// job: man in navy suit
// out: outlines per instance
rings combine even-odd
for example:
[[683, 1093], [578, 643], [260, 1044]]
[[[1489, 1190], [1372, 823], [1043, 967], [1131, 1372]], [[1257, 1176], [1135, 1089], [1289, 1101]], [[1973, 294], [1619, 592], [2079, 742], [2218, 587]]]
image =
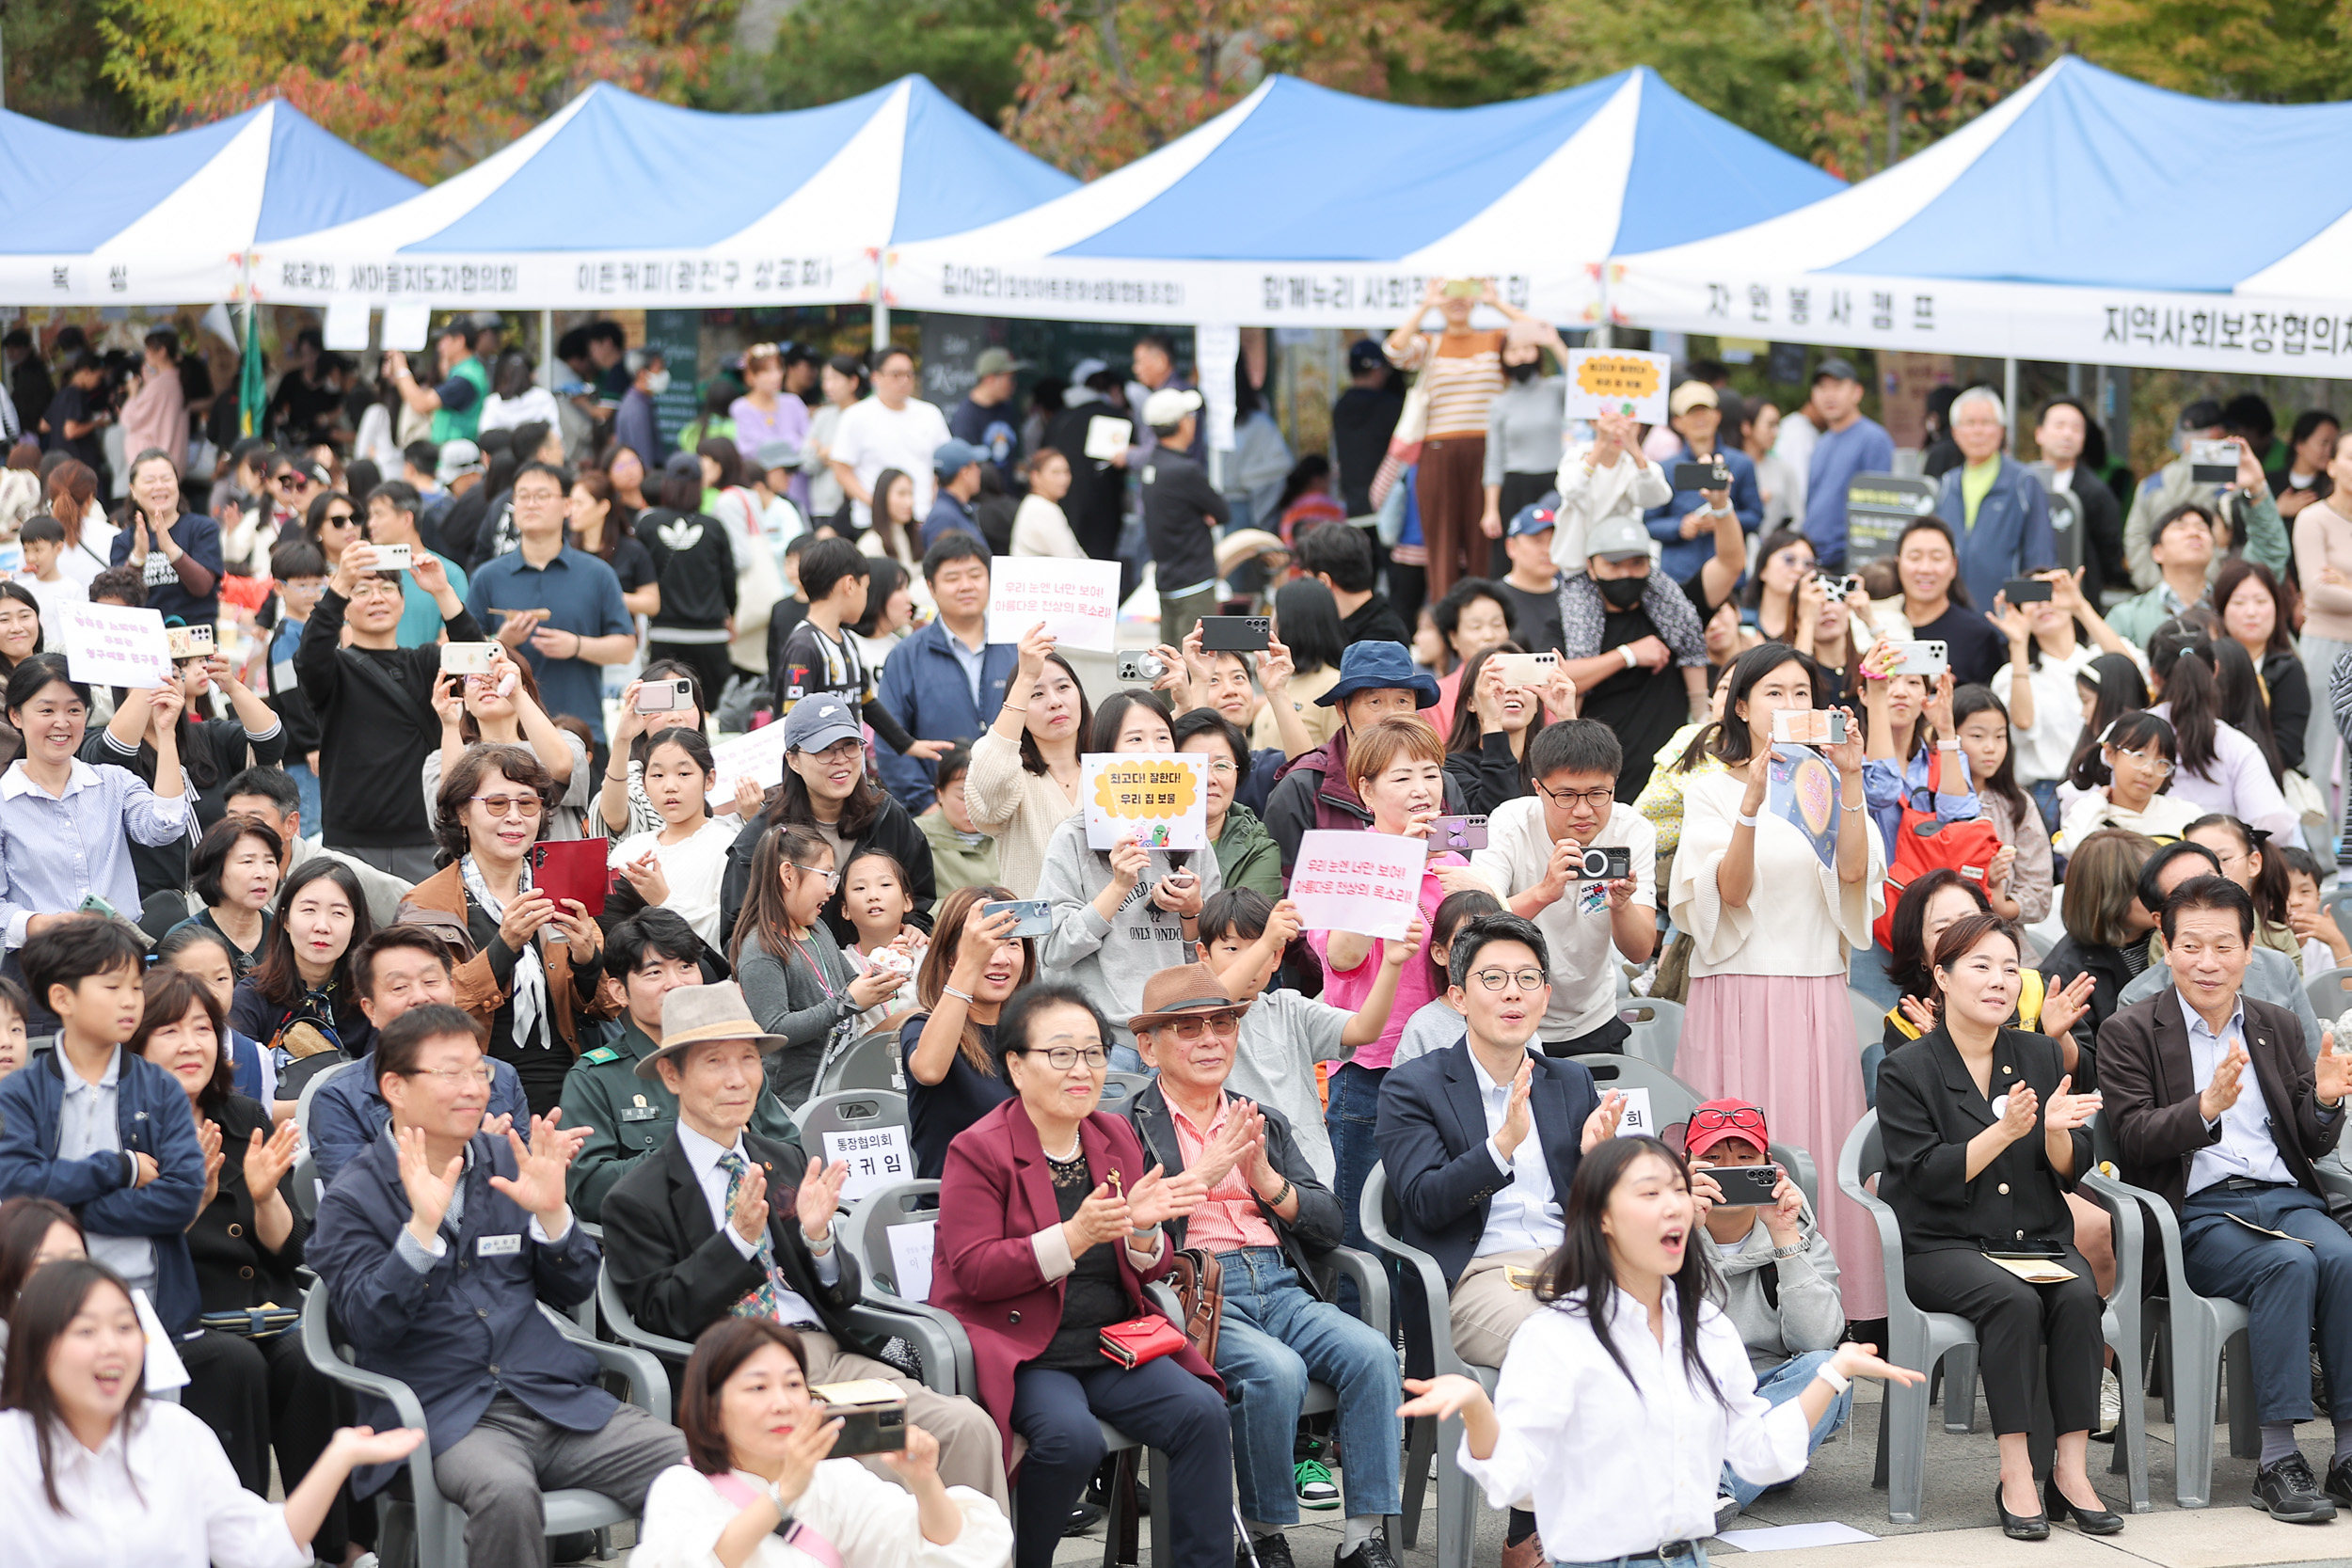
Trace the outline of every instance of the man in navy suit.
[[1549, 955], [1545, 938], [1532, 921], [1496, 913], [1464, 927], [1450, 948], [1451, 1000], [1467, 1019], [1467, 1038], [1391, 1071], [1381, 1090], [1375, 1139], [1401, 1217], [1401, 1239], [1433, 1256], [1448, 1281], [1454, 1349], [1469, 1364], [1500, 1367], [1513, 1333], [1537, 1305], [1528, 1283], [1563, 1239], [1563, 1203], [1581, 1154], [1616, 1132], [1623, 1096], [1600, 1097], [1591, 1072], [1573, 1061], [1529, 1054], [1549, 998]]

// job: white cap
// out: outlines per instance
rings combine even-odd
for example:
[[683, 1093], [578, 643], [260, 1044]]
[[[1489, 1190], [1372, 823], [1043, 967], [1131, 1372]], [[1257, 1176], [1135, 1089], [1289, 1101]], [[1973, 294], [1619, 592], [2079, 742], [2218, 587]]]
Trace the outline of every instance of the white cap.
[[1164, 388], [1153, 392], [1146, 399], [1142, 412], [1144, 423], [1155, 429], [1178, 425], [1186, 414], [1200, 410], [1203, 405], [1201, 395], [1197, 390]]

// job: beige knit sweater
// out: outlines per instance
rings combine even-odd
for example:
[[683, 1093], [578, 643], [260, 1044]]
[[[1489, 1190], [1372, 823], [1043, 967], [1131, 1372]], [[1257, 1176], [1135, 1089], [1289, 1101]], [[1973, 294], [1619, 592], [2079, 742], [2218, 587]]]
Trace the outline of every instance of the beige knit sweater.
[[997, 837], [1000, 881], [1018, 898], [1033, 898], [1042, 870], [1047, 844], [1057, 827], [1075, 814], [1076, 808], [1048, 775], [1028, 772], [1023, 766], [1019, 742], [1003, 737], [991, 728], [975, 742], [964, 785], [967, 806], [975, 828]]

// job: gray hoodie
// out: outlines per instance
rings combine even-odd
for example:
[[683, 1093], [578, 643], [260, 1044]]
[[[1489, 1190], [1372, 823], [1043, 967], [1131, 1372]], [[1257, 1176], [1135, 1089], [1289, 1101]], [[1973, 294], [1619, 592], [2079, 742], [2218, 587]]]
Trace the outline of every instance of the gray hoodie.
[[[1808, 1206], [1799, 1222], [1806, 1250], [1802, 1257], [1776, 1260], [1773, 1243], [1759, 1212], [1750, 1234], [1734, 1248], [1718, 1243], [1702, 1225], [1700, 1231], [1708, 1255], [1724, 1278], [1727, 1298], [1724, 1308], [1740, 1332], [1755, 1370], [1759, 1376], [1800, 1354], [1836, 1347], [1847, 1321], [1837, 1286], [1839, 1267]], [[1764, 1287], [1768, 1270], [1776, 1275], [1777, 1307], [1768, 1299]]]
[[[1054, 928], [1039, 949], [1040, 976], [1077, 985], [1112, 1021], [1117, 1044], [1134, 1047], [1128, 1020], [1141, 1010], [1142, 987], [1152, 974], [1191, 960], [1179, 916], [1153, 904], [1151, 896], [1159, 880], [1174, 869], [1166, 851], [1151, 851], [1148, 867], [1112, 923], [1104, 921], [1091, 902], [1111, 880], [1106, 854], [1088, 847], [1082, 813], [1061, 823], [1048, 842], [1034, 896], [1051, 902]], [[1203, 902], [1221, 889], [1221, 876], [1214, 850], [1190, 851], [1185, 867], [1199, 874]]]

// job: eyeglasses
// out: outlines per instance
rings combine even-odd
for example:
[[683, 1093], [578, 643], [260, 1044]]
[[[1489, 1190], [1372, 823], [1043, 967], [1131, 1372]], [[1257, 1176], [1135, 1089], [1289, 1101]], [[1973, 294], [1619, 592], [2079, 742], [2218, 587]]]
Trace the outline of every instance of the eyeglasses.
[[1543, 987], [1549, 982], [1545, 971], [1530, 968], [1514, 971], [1492, 969], [1476, 972], [1473, 976], [1489, 991], [1501, 991], [1508, 984], [1515, 984], [1520, 990], [1533, 990]]
[[2153, 756], [2148, 751], [2114, 748], [2119, 756], [2131, 759], [2137, 766], [2154, 770], [2160, 777], [2168, 777], [2175, 771], [2175, 765], [2170, 761]]
[[1688, 1121], [1688, 1132], [1693, 1133], [1728, 1129], [1751, 1130], [1761, 1132], [1765, 1131], [1766, 1125], [1762, 1113], [1754, 1107], [1743, 1106], [1728, 1109], [1701, 1109], [1693, 1111]]
[[280, 488], [301, 488], [309, 483], [307, 477], [298, 473], [290, 472], [278, 477], [275, 482]]
[[1596, 810], [1606, 810], [1614, 803], [1614, 792], [1613, 788], [1605, 787], [1584, 790], [1554, 790], [1538, 781], [1535, 787], [1548, 799], [1565, 809], [1572, 809], [1580, 803]]
[[1239, 1016], [1227, 1011], [1163, 1021], [1152, 1026], [1153, 1033], [1165, 1033], [1183, 1042], [1189, 1043], [1199, 1040], [1206, 1034], [1223, 1037], [1237, 1032]]
[[545, 801], [536, 794], [505, 796], [474, 796], [468, 799], [483, 807], [490, 816], [502, 818], [513, 813], [528, 817], [537, 816], [543, 812]]
[[790, 863], [794, 869], [805, 875], [823, 879], [829, 887], [836, 885], [841, 881], [841, 873], [837, 870], [803, 865], [798, 863]]
[[1229, 776], [1237, 772], [1235, 765], [1231, 762], [1211, 759], [1207, 761], [1206, 767], [1209, 773], [1219, 776]]
[[1108, 1057], [1105, 1049], [1098, 1045], [1081, 1049], [1069, 1046], [1057, 1046], [1025, 1053], [1041, 1057], [1050, 1069], [1058, 1072], [1066, 1072], [1082, 1060], [1090, 1070], [1103, 1070], [1107, 1067]]
[[404, 595], [402, 584], [371, 576], [355, 584], [351, 598], [378, 598], [391, 600], [401, 599]]
[[516, 490], [512, 493], [511, 499], [516, 504], [553, 505], [564, 499], [562, 492], [554, 490], [535, 488], [528, 490]]
[[492, 1081], [493, 1069], [487, 1063], [470, 1069], [414, 1069], [404, 1076], [437, 1078], [447, 1087], [459, 1087], [467, 1085], [486, 1085]]

